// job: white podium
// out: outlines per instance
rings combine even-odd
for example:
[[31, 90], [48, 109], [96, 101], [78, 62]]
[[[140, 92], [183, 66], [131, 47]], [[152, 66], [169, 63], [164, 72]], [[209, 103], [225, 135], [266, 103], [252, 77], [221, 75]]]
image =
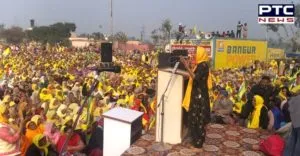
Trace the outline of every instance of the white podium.
[[[161, 141], [161, 135], [163, 134], [163, 143], [176, 144], [181, 143], [182, 139], [182, 104], [184, 92], [184, 79], [179, 70], [175, 74], [167, 91], [165, 95], [164, 104], [164, 117], [163, 125], [162, 125], [161, 112], [162, 108], [162, 104], [157, 108], [157, 112], [156, 116], [157, 120], [156, 125], [156, 141], [159, 142]], [[170, 71], [164, 70], [159, 70], [158, 73], [158, 80], [157, 99], [158, 105], [159, 103], [162, 95], [166, 88], [172, 74], [173, 73], [169, 70]], [[162, 126], [163, 126], [163, 133], [161, 131]]]
[[128, 109], [119, 107], [117, 107], [103, 114], [104, 120], [104, 134], [103, 155], [106, 156], [119, 156], [125, 152], [129, 147], [130, 149], [130, 145], [140, 137], [142, 133], [142, 117], [143, 113], [141, 112]]

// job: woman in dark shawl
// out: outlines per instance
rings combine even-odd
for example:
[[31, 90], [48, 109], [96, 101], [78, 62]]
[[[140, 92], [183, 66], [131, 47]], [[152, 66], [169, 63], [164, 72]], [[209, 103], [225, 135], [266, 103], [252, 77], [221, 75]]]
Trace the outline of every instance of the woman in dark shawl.
[[193, 146], [197, 148], [202, 148], [205, 138], [205, 127], [210, 121], [210, 107], [208, 89], [209, 70], [208, 61], [208, 56], [204, 48], [198, 47], [196, 55], [196, 67], [192, 70], [188, 69], [190, 76], [189, 82], [187, 88], [183, 102], [183, 106], [188, 113], [188, 126], [192, 140]]

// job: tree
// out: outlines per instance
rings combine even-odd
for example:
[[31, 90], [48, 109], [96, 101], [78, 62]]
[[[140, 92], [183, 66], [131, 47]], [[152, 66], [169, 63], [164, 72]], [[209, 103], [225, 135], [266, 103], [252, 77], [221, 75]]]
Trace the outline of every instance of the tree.
[[71, 32], [75, 32], [76, 31], [76, 27], [75, 23], [64, 23], [65, 27]]
[[76, 30], [76, 25], [72, 23], [63, 23], [59, 22], [49, 26], [46, 26], [34, 27], [32, 31], [28, 31], [27, 33], [29, 33], [27, 35], [29, 39], [35, 41], [40, 42], [43, 44], [49, 43], [50, 45], [54, 45], [58, 43], [66, 46], [70, 45], [68, 41], [68, 40], [71, 35], [70, 31], [71, 32]]
[[171, 38], [172, 33], [173, 34], [172, 30], [172, 26], [171, 21], [170, 19], [165, 19], [162, 23], [160, 27], [158, 29], [154, 29], [151, 33], [151, 37], [152, 39], [154, 44], [157, 45], [163, 46], [163, 47], [168, 44]]
[[95, 32], [93, 33], [92, 34], [92, 38], [94, 38], [96, 40], [105, 40], [105, 37], [103, 33], [99, 32]]
[[1, 36], [6, 40], [6, 42], [13, 44], [18, 44], [22, 42], [25, 37], [25, 34], [22, 28], [14, 26], [13, 27], [6, 29], [2, 30]]
[[86, 33], [82, 33], [84, 34], [80, 34], [79, 37], [88, 38], [89, 38], [90, 35]]
[[164, 39], [169, 41], [170, 40], [172, 27], [170, 19], [165, 19], [162, 24], [161, 28], [162, 34], [163, 32], [163, 37]]
[[117, 32], [114, 36], [114, 40], [118, 41], [119, 42], [125, 43], [129, 40], [128, 39], [127, 35], [123, 32]]
[[161, 37], [160, 34], [159, 34], [157, 29], [154, 29], [151, 33], [151, 37], [155, 46], [156, 45], [158, 44]]

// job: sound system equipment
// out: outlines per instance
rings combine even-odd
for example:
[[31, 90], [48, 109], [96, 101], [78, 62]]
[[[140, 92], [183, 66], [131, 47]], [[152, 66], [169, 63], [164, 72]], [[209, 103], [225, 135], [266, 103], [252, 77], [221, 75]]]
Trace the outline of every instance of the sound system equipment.
[[30, 23], [31, 28], [34, 28], [35, 26], [35, 21], [36, 20], [32, 19], [31, 18]]
[[[158, 67], [159, 69], [168, 68], [173, 68], [175, 66], [176, 62], [180, 61], [179, 58], [179, 56], [187, 57], [188, 55], [188, 51], [186, 50], [175, 50], [171, 53], [159, 53], [158, 58]], [[183, 64], [181, 63], [180, 62], [178, 69], [182, 70], [186, 70]]]
[[112, 43], [102, 43], [101, 46], [101, 62], [112, 62]]

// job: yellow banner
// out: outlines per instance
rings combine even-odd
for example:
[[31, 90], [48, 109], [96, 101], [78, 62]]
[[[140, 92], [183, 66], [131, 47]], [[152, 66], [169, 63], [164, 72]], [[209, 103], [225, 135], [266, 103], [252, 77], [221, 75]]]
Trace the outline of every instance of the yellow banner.
[[222, 68], [233, 68], [240, 67], [252, 64], [255, 60], [259, 60], [264, 61], [266, 60], [267, 45], [267, 41], [242, 40], [234, 40], [226, 39], [222, 40], [217, 38], [216, 43], [216, 50], [214, 59], [215, 63], [214, 67], [217, 69]]
[[283, 49], [272, 48], [268, 48], [267, 58], [269, 61], [279, 59], [284, 59], [285, 57], [285, 53]]

